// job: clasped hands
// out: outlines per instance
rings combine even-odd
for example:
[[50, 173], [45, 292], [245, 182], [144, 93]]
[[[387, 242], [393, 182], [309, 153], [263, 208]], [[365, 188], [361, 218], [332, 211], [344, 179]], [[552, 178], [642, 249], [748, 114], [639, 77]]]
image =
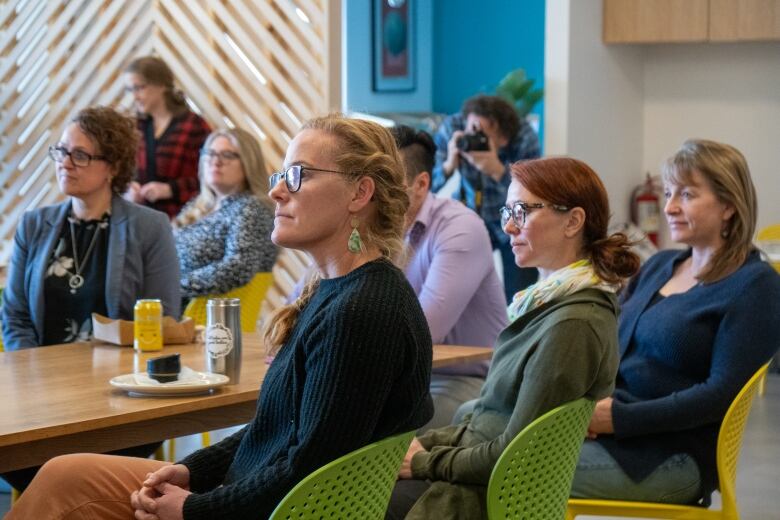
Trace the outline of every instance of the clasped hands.
[[126, 199], [139, 204], [142, 204], [146, 201], [154, 203], [159, 200], [166, 200], [172, 198], [173, 194], [170, 184], [156, 181], [152, 181], [142, 185], [137, 182], [131, 182], [125, 195]]
[[607, 397], [597, 402], [588, 427], [587, 438], [594, 439], [601, 434], [610, 434], [614, 433], [614, 429], [612, 412], [613, 398]]
[[425, 449], [416, 437], [414, 437], [401, 464], [399, 471], [398, 479], [413, 479], [412, 470], [412, 459], [417, 452], [426, 451]]
[[133, 492], [130, 497], [131, 506], [134, 510], [134, 517], [138, 520], [183, 520], [183, 505], [186, 498], [190, 493], [189, 488], [189, 469], [182, 464], [166, 465], [153, 473], [147, 474], [140, 490]]

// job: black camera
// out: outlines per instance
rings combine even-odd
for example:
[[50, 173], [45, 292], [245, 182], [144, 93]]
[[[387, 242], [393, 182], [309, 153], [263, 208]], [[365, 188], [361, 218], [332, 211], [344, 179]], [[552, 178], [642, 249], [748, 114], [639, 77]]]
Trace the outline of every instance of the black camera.
[[480, 130], [475, 131], [477, 132], [464, 134], [456, 140], [456, 145], [458, 149], [465, 152], [478, 151], [486, 151], [490, 149], [487, 135]]

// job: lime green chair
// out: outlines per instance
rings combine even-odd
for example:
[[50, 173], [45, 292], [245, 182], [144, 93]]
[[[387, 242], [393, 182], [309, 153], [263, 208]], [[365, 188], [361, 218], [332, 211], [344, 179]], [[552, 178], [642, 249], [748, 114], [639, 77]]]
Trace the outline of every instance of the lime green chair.
[[268, 290], [273, 285], [273, 274], [269, 272], [262, 272], [256, 274], [249, 283], [223, 294], [208, 295], [194, 298], [188, 303], [183, 316], [192, 318], [196, 325], [206, 325], [206, 306], [208, 298], [239, 298], [241, 302], [241, 316], [242, 332], [246, 333], [255, 331], [260, 308]]
[[744, 430], [760, 380], [767, 373], [768, 363], [756, 372], [737, 395], [725, 415], [719, 431], [716, 456], [722, 502], [722, 510], [705, 509], [701, 507], [656, 503], [610, 500], [582, 499], [570, 499], [568, 505], [567, 520], [572, 520], [579, 515], [593, 515], [611, 517], [649, 518], [678, 520], [740, 520], [736, 497], [736, 471]]
[[577, 461], [595, 405], [594, 401], [583, 398], [558, 407], [538, 418], [521, 431], [509, 444], [497, 462], [492, 472], [487, 491], [487, 507], [489, 520], [509, 519], [532, 520], [563, 520]]
[[385, 516], [391, 493], [396, 481], [399, 467], [416, 432], [412, 431], [385, 439], [354, 451], [330, 463], [315, 471], [301, 481], [288, 493], [272, 513], [270, 520], [329, 519], [382, 520]]

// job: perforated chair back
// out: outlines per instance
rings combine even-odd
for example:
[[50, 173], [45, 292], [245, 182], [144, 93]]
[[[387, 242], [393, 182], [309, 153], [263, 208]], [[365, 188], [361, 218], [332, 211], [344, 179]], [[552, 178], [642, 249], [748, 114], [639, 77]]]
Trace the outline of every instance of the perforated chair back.
[[769, 364], [766, 364], [754, 374], [734, 399], [725, 416], [719, 432], [717, 446], [717, 463], [724, 514], [734, 518], [738, 518], [736, 498], [736, 484], [737, 466], [744, 432], [749, 414], [760, 382], [766, 374]]
[[285, 497], [270, 516], [271, 520], [315, 519], [329, 519], [382, 520], [385, 516], [391, 493], [396, 481], [399, 468], [415, 432], [412, 431], [385, 439], [361, 448], [342, 457], [313, 472], [293, 488]]
[[766, 364], [757, 371], [743, 387], [732, 402], [724, 417], [719, 432], [717, 444], [717, 464], [722, 502], [722, 510], [705, 509], [701, 507], [644, 502], [588, 499], [569, 499], [567, 519], [573, 519], [579, 515], [596, 515], [601, 516], [709, 520], [740, 520], [736, 496], [736, 470], [744, 432], [751, 407], [760, 382], [766, 374], [769, 364]]
[[577, 461], [595, 403], [584, 398], [563, 405], [543, 415], [527, 426], [509, 443], [493, 469], [487, 491], [488, 518], [493, 520], [510, 518], [524, 520], [548, 520], [563, 519]]
[[262, 272], [256, 274], [251, 281], [247, 284], [222, 294], [209, 295], [193, 298], [187, 306], [183, 316], [192, 318], [197, 325], [206, 325], [206, 303], [209, 298], [239, 298], [241, 302], [241, 319], [242, 333], [254, 332], [256, 328], [260, 307], [269, 288], [273, 283], [273, 276], [271, 272]]

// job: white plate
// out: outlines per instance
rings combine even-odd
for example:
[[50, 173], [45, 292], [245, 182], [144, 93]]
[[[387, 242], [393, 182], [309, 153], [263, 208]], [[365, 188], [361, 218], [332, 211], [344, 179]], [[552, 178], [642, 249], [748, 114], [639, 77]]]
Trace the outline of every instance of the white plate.
[[177, 381], [166, 383], [152, 383], [145, 372], [137, 374], [133, 373], [116, 376], [109, 381], [111, 385], [136, 395], [154, 395], [158, 396], [173, 395], [192, 395], [205, 393], [214, 388], [227, 384], [229, 380], [228, 376], [220, 374], [192, 371], [186, 381]]

